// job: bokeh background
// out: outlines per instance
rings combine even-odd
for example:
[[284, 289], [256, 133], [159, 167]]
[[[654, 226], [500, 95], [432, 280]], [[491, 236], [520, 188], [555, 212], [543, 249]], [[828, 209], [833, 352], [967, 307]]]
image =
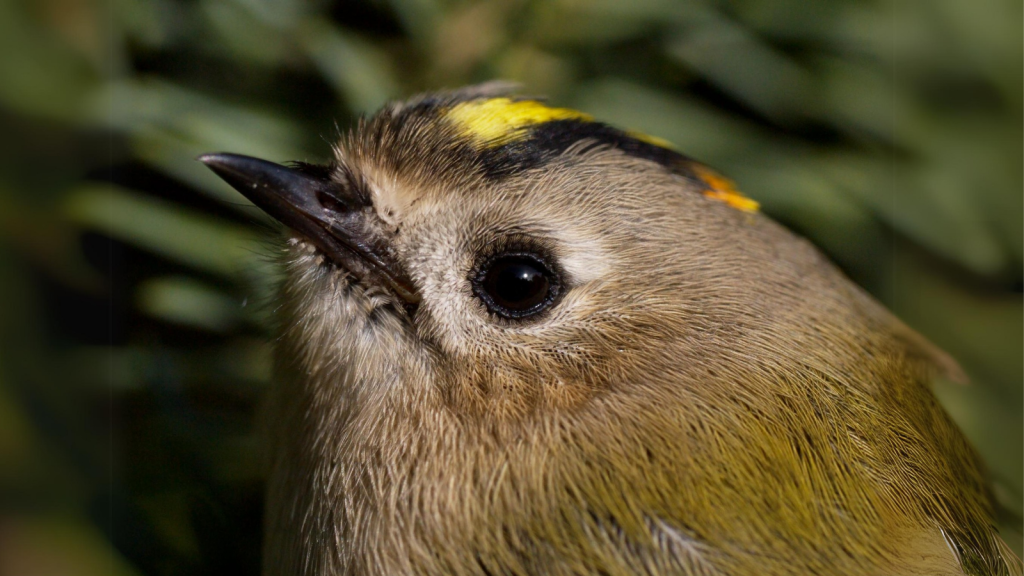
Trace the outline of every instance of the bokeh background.
[[390, 98], [497, 78], [519, 81], [526, 91], [663, 138], [732, 177], [769, 214], [817, 243], [852, 277], [909, 323], [960, 360], [973, 380], [969, 387], [937, 381], [936, 392], [991, 466], [1008, 541], [1020, 552], [1022, 465], [1022, 251], [1022, 4], [1017, 0], [500, 0], [482, 3], [454, 0], [6, 0], [0, 3], [0, 469], [0, 576], [258, 574], [261, 510], [261, 463], [255, 411], [269, 380], [268, 316], [275, 273], [266, 242], [275, 229], [260, 212], [193, 160], [202, 151], [233, 151], [275, 160], [324, 161], [341, 129]]

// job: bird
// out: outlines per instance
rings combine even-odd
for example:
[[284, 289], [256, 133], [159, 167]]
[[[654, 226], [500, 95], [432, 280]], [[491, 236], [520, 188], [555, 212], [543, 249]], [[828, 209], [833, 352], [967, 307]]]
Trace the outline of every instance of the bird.
[[955, 361], [902, 322], [848, 278], [813, 245], [772, 220], [728, 178], [655, 137], [620, 128], [494, 82], [391, 102], [341, 136], [329, 164], [279, 163], [231, 153], [206, 153], [197, 159], [285, 227], [280, 249], [282, 277], [277, 298], [273, 389], [268, 397], [268, 463], [263, 575], [635, 575], [1021, 575], [1023, 565], [995, 530], [995, 504], [983, 462], [931, 392], [933, 378], [966, 379]]

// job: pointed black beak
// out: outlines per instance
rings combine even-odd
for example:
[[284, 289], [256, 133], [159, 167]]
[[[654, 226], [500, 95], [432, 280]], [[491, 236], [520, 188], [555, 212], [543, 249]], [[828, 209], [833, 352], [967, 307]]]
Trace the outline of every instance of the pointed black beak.
[[218, 153], [201, 155], [197, 158], [234, 188], [271, 216], [308, 239], [333, 261], [353, 274], [363, 283], [380, 285], [388, 288], [404, 302], [407, 308], [416, 305], [421, 299], [414, 285], [390, 249], [389, 243], [378, 227], [366, 220], [372, 217], [369, 201], [357, 192], [329, 179], [271, 162], [237, 154]]

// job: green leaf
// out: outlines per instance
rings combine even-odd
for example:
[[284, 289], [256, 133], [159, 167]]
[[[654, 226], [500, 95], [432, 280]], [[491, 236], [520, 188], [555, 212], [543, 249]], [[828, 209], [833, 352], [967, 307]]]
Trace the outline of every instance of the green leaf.
[[174, 323], [216, 332], [226, 332], [240, 321], [241, 303], [213, 287], [188, 277], [165, 277], [147, 280], [138, 287], [135, 299], [140, 310], [154, 317]]
[[258, 237], [246, 228], [183, 208], [177, 205], [113, 186], [85, 185], [69, 191], [62, 210], [67, 218], [81, 226], [92, 229], [167, 258], [225, 278], [240, 278], [250, 274], [266, 272], [265, 260], [258, 255], [259, 247]]

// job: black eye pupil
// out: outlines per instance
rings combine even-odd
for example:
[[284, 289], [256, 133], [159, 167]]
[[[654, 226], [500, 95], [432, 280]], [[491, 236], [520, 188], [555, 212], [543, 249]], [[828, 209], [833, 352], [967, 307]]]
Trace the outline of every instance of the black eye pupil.
[[502, 255], [494, 259], [483, 268], [475, 283], [477, 293], [493, 312], [512, 318], [520, 318], [534, 314], [546, 308], [553, 300], [557, 280], [549, 269], [539, 258], [527, 254]]
[[524, 309], [529, 308], [541, 302], [546, 296], [548, 289], [549, 283], [543, 272], [536, 267], [532, 262], [517, 258], [511, 258], [495, 263], [487, 275], [486, 284], [490, 295], [503, 306], [515, 309]]

